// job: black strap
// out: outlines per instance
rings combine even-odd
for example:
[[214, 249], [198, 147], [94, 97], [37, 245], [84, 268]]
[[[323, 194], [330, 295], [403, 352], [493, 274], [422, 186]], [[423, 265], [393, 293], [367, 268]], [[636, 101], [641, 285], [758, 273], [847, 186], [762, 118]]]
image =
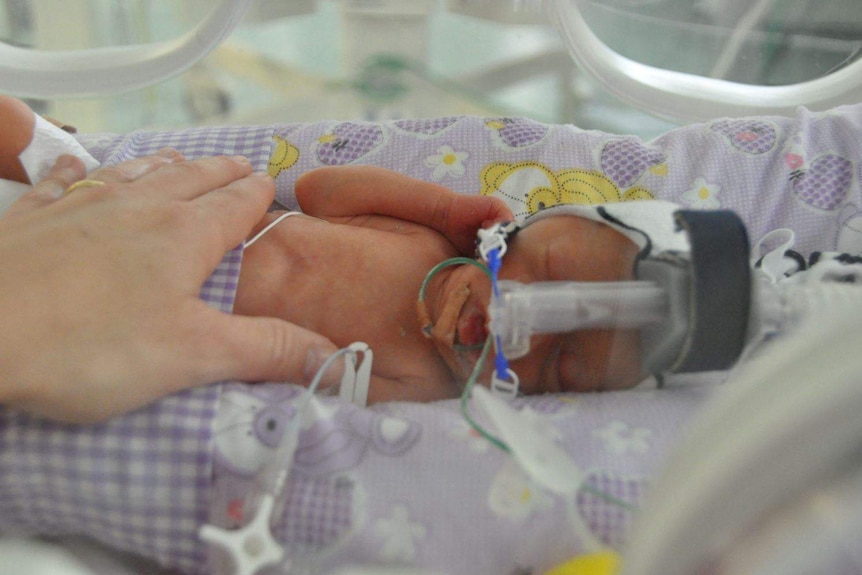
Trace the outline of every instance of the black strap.
[[749, 264], [749, 246], [747, 233], [741, 219], [732, 211], [694, 211], [682, 210], [675, 213], [675, 219], [678, 226], [687, 232], [691, 247], [692, 282], [689, 327], [680, 358], [673, 372], [694, 372], [727, 369], [737, 360], [744, 348], [751, 306], [751, 274]]
[[649, 235], [645, 231], [630, 225], [624, 222], [607, 212], [604, 206], [599, 206], [597, 209], [597, 213], [606, 221], [620, 227], [640, 234], [644, 239], [644, 246], [639, 253], [637, 257], [638, 261], [649, 257], [652, 251], [652, 241]]

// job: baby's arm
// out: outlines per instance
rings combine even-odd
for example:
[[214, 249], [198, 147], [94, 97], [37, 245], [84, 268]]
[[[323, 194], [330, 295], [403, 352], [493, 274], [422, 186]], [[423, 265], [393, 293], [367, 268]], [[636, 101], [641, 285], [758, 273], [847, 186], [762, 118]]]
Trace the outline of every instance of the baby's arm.
[[344, 166], [318, 169], [304, 174], [296, 183], [296, 197], [304, 213], [326, 219], [348, 218], [373, 215], [405, 220], [431, 228], [444, 235], [462, 253], [472, 253], [477, 229], [495, 222], [512, 219], [513, 215], [503, 201], [493, 197], [475, 195], [457, 194], [442, 186], [409, 177], [386, 169], [370, 166]]
[[33, 126], [35, 121], [33, 113], [25, 103], [12, 97], [0, 95], [0, 123], [3, 127], [0, 133], [0, 178], [23, 183], [30, 183], [29, 178], [23, 166], [19, 160], [19, 156], [30, 144], [33, 134]]

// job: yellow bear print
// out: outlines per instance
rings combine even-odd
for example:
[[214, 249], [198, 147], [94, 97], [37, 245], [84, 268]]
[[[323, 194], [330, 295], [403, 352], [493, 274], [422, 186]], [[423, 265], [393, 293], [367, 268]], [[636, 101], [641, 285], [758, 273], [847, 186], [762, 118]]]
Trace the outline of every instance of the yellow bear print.
[[268, 173], [272, 178], [276, 178], [279, 174], [293, 166], [299, 159], [300, 152], [298, 148], [283, 138], [277, 135], [273, 135], [273, 140], [276, 145], [268, 163]]
[[572, 204], [589, 205], [625, 201], [654, 199], [653, 195], [645, 188], [638, 186], [621, 191], [611, 179], [599, 171], [582, 169], [565, 169], [554, 172], [539, 162], [524, 162], [516, 163], [497, 162], [487, 165], [481, 172], [481, 194], [486, 195], [496, 195], [507, 203], [516, 217], [523, 218], [549, 207], [562, 204]]

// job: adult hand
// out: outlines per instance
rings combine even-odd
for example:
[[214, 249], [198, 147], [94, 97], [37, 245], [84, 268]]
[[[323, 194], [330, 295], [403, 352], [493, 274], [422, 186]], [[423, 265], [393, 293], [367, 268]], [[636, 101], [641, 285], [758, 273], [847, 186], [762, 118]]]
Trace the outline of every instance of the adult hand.
[[225, 379], [306, 381], [335, 347], [328, 339], [278, 319], [242, 317], [217, 311], [198, 299], [202, 284], [228, 251], [240, 244], [273, 200], [274, 186], [270, 177], [253, 173], [247, 159], [218, 157], [186, 162], [176, 151], [166, 150], [161, 154], [94, 171], [88, 177], [105, 185], [81, 186], [64, 195], [66, 188], [85, 177], [83, 163], [71, 156], [60, 157], [48, 177], [24, 195], [0, 220], [0, 403], [61, 420], [90, 423], [138, 407], [178, 390]]

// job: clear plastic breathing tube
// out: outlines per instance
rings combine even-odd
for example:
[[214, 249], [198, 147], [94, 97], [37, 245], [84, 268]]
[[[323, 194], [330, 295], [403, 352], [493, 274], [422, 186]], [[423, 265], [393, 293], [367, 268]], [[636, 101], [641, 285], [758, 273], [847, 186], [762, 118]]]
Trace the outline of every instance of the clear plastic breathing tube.
[[530, 339], [533, 334], [570, 332], [576, 330], [608, 327], [630, 329], [660, 322], [666, 317], [668, 308], [666, 291], [652, 282], [642, 281], [599, 282], [538, 282], [524, 285], [514, 281], [500, 280], [499, 294], [493, 297], [489, 309], [491, 331], [498, 337], [506, 359], [518, 359], [530, 351]]

